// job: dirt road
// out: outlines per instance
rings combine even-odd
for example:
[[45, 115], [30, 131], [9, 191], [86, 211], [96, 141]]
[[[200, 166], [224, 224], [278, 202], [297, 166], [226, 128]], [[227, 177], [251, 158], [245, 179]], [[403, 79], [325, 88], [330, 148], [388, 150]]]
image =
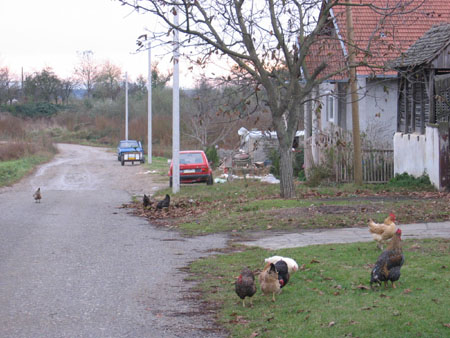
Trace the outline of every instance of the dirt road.
[[[151, 175], [145, 175], [142, 166], [120, 165], [115, 154], [104, 149], [73, 145], [59, 145], [60, 153], [52, 162], [42, 166], [32, 175], [14, 186], [0, 189], [0, 337], [219, 337], [225, 335], [216, 328], [208, 311], [199, 307], [189, 289], [192, 285], [182, 280], [187, 276], [180, 269], [193, 260], [206, 255], [214, 248], [226, 246], [226, 238], [220, 235], [197, 238], [182, 238], [175, 232], [152, 227], [145, 219], [130, 216], [125, 209], [117, 208], [123, 203], [129, 202], [131, 194], [151, 193], [162, 184], [153, 182]], [[42, 203], [33, 203], [32, 194], [37, 187], [42, 187]]]

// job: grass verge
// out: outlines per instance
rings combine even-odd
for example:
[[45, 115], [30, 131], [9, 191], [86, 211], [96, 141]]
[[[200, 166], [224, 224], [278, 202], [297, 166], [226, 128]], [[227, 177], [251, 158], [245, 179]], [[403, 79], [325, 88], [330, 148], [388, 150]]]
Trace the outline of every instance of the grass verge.
[[[395, 212], [399, 224], [450, 220], [450, 194], [431, 191], [413, 191], [403, 188], [395, 188], [384, 185], [370, 185], [359, 187], [352, 185], [340, 185], [312, 188], [301, 185], [297, 186], [297, 198], [289, 200], [279, 198], [279, 186], [248, 179], [210, 186], [204, 184], [182, 185], [179, 193], [174, 196], [169, 188], [158, 191], [154, 200], [159, 200], [166, 194], [171, 195], [171, 207], [167, 210], [143, 210], [139, 203], [135, 203], [137, 214], [146, 216], [153, 221], [157, 219], [159, 223], [176, 227], [188, 235], [198, 235], [219, 232], [228, 232], [239, 233], [258, 230], [299, 230], [321, 228], [333, 228], [366, 226], [369, 218], [381, 223], [390, 212]], [[183, 209], [177, 208], [177, 204], [182, 205]]]
[[21, 158], [21, 159], [0, 162], [0, 186], [4, 186], [13, 184], [28, 174], [38, 165], [44, 163], [48, 161], [52, 158], [53, 154], [47, 153], [38, 154]]
[[[375, 291], [368, 289], [371, 268], [380, 253], [373, 243], [338, 244], [279, 250], [276, 253], [258, 248], [250, 248], [238, 253], [218, 255], [196, 261], [190, 265], [191, 277], [199, 281], [199, 287], [206, 301], [216, 306], [218, 313], [218, 320], [230, 333], [231, 337], [389, 337], [409, 337], [413, 336], [434, 337], [444, 337], [450, 334], [450, 319], [448, 310], [450, 306], [450, 262], [448, 254], [450, 250], [450, 240], [438, 239], [429, 240], [409, 240], [404, 242], [405, 264], [402, 269], [402, 275], [396, 289], [388, 288], [381, 288]], [[296, 259], [301, 267], [293, 276], [274, 303], [262, 294], [257, 283], [258, 290], [253, 299], [253, 307], [243, 308], [241, 301], [234, 292], [234, 280], [244, 265], [253, 270], [262, 269], [264, 258], [278, 254]]]

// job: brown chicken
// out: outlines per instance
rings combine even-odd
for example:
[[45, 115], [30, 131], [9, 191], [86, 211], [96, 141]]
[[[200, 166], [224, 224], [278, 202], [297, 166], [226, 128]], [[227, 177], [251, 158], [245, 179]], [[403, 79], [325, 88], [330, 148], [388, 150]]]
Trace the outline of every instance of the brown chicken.
[[397, 230], [389, 244], [386, 250], [379, 256], [371, 273], [371, 278], [370, 282], [371, 288], [373, 283], [381, 284], [383, 281], [386, 288], [387, 282], [391, 281], [393, 289], [395, 287], [395, 283], [400, 277], [400, 270], [404, 262], [404, 256], [402, 251], [401, 240], [401, 229], [397, 229]]
[[243, 307], [245, 307], [245, 297], [250, 297], [250, 303], [252, 306], [252, 302], [251, 298], [256, 292], [255, 280], [253, 272], [248, 268], [243, 268], [242, 272], [237, 279], [235, 283], [235, 292], [242, 300]]
[[40, 190], [40, 186], [35, 192], [33, 195], [33, 199], [34, 198], [36, 203], [41, 201], [42, 197]]
[[263, 294], [266, 295], [272, 293], [272, 300], [275, 301], [275, 294], [279, 294], [281, 292], [280, 283], [278, 279], [278, 273], [273, 263], [268, 263], [259, 275], [259, 281]]
[[383, 244], [387, 242], [388, 240], [392, 238], [396, 231], [395, 216], [392, 212], [384, 221], [382, 224], [375, 223], [370, 219], [368, 224], [370, 233], [371, 233], [373, 238], [377, 243], [377, 247], [383, 251]]

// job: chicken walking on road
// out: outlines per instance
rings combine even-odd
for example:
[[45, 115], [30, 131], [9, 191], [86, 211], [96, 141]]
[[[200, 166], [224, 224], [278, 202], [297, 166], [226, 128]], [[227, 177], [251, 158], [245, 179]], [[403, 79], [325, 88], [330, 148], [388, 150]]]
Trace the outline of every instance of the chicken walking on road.
[[41, 192], [40, 190], [40, 186], [35, 192], [33, 195], [34, 200], [35, 198], [35, 203], [40, 203], [40, 202], [42, 198]]

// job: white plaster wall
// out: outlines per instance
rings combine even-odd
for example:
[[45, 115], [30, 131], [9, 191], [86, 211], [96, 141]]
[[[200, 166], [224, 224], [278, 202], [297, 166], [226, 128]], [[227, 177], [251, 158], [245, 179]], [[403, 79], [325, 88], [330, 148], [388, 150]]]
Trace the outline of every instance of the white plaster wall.
[[394, 152], [394, 174], [401, 174], [405, 172], [416, 177], [423, 175], [424, 173], [428, 174], [432, 183], [436, 188], [440, 189], [439, 170], [439, 138], [438, 129], [433, 127], [427, 126], [425, 135], [416, 134], [416, 133], [411, 134], [395, 133], [393, 138]]
[[426, 170], [425, 164], [426, 150], [426, 136], [417, 134], [405, 134], [396, 132], [394, 136], [394, 174], [401, 174], [405, 172], [411, 175], [418, 177], [422, 175]]
[[429, 126], [426, 126], [426, 137], [427, 141], [426, 146], [426, 155], [425, 160], [427, 173], [429, 176], [432, 183], [439, 189], [441, 189], [440, 183], [440, 179], [439, 150], [440, 149], [439, 142], [439, 135], [438, 128]]
[[388, 148], [392, 147], [393, 137], [397, 127], [397, 96], [398, 92], [397, 83], [397, 79], [381, 79], [371, 80], [367, 79], [365, 90], [360, 105], [360, 130], [367, 135], [367, 138], [378, 146], [384, 146]]

